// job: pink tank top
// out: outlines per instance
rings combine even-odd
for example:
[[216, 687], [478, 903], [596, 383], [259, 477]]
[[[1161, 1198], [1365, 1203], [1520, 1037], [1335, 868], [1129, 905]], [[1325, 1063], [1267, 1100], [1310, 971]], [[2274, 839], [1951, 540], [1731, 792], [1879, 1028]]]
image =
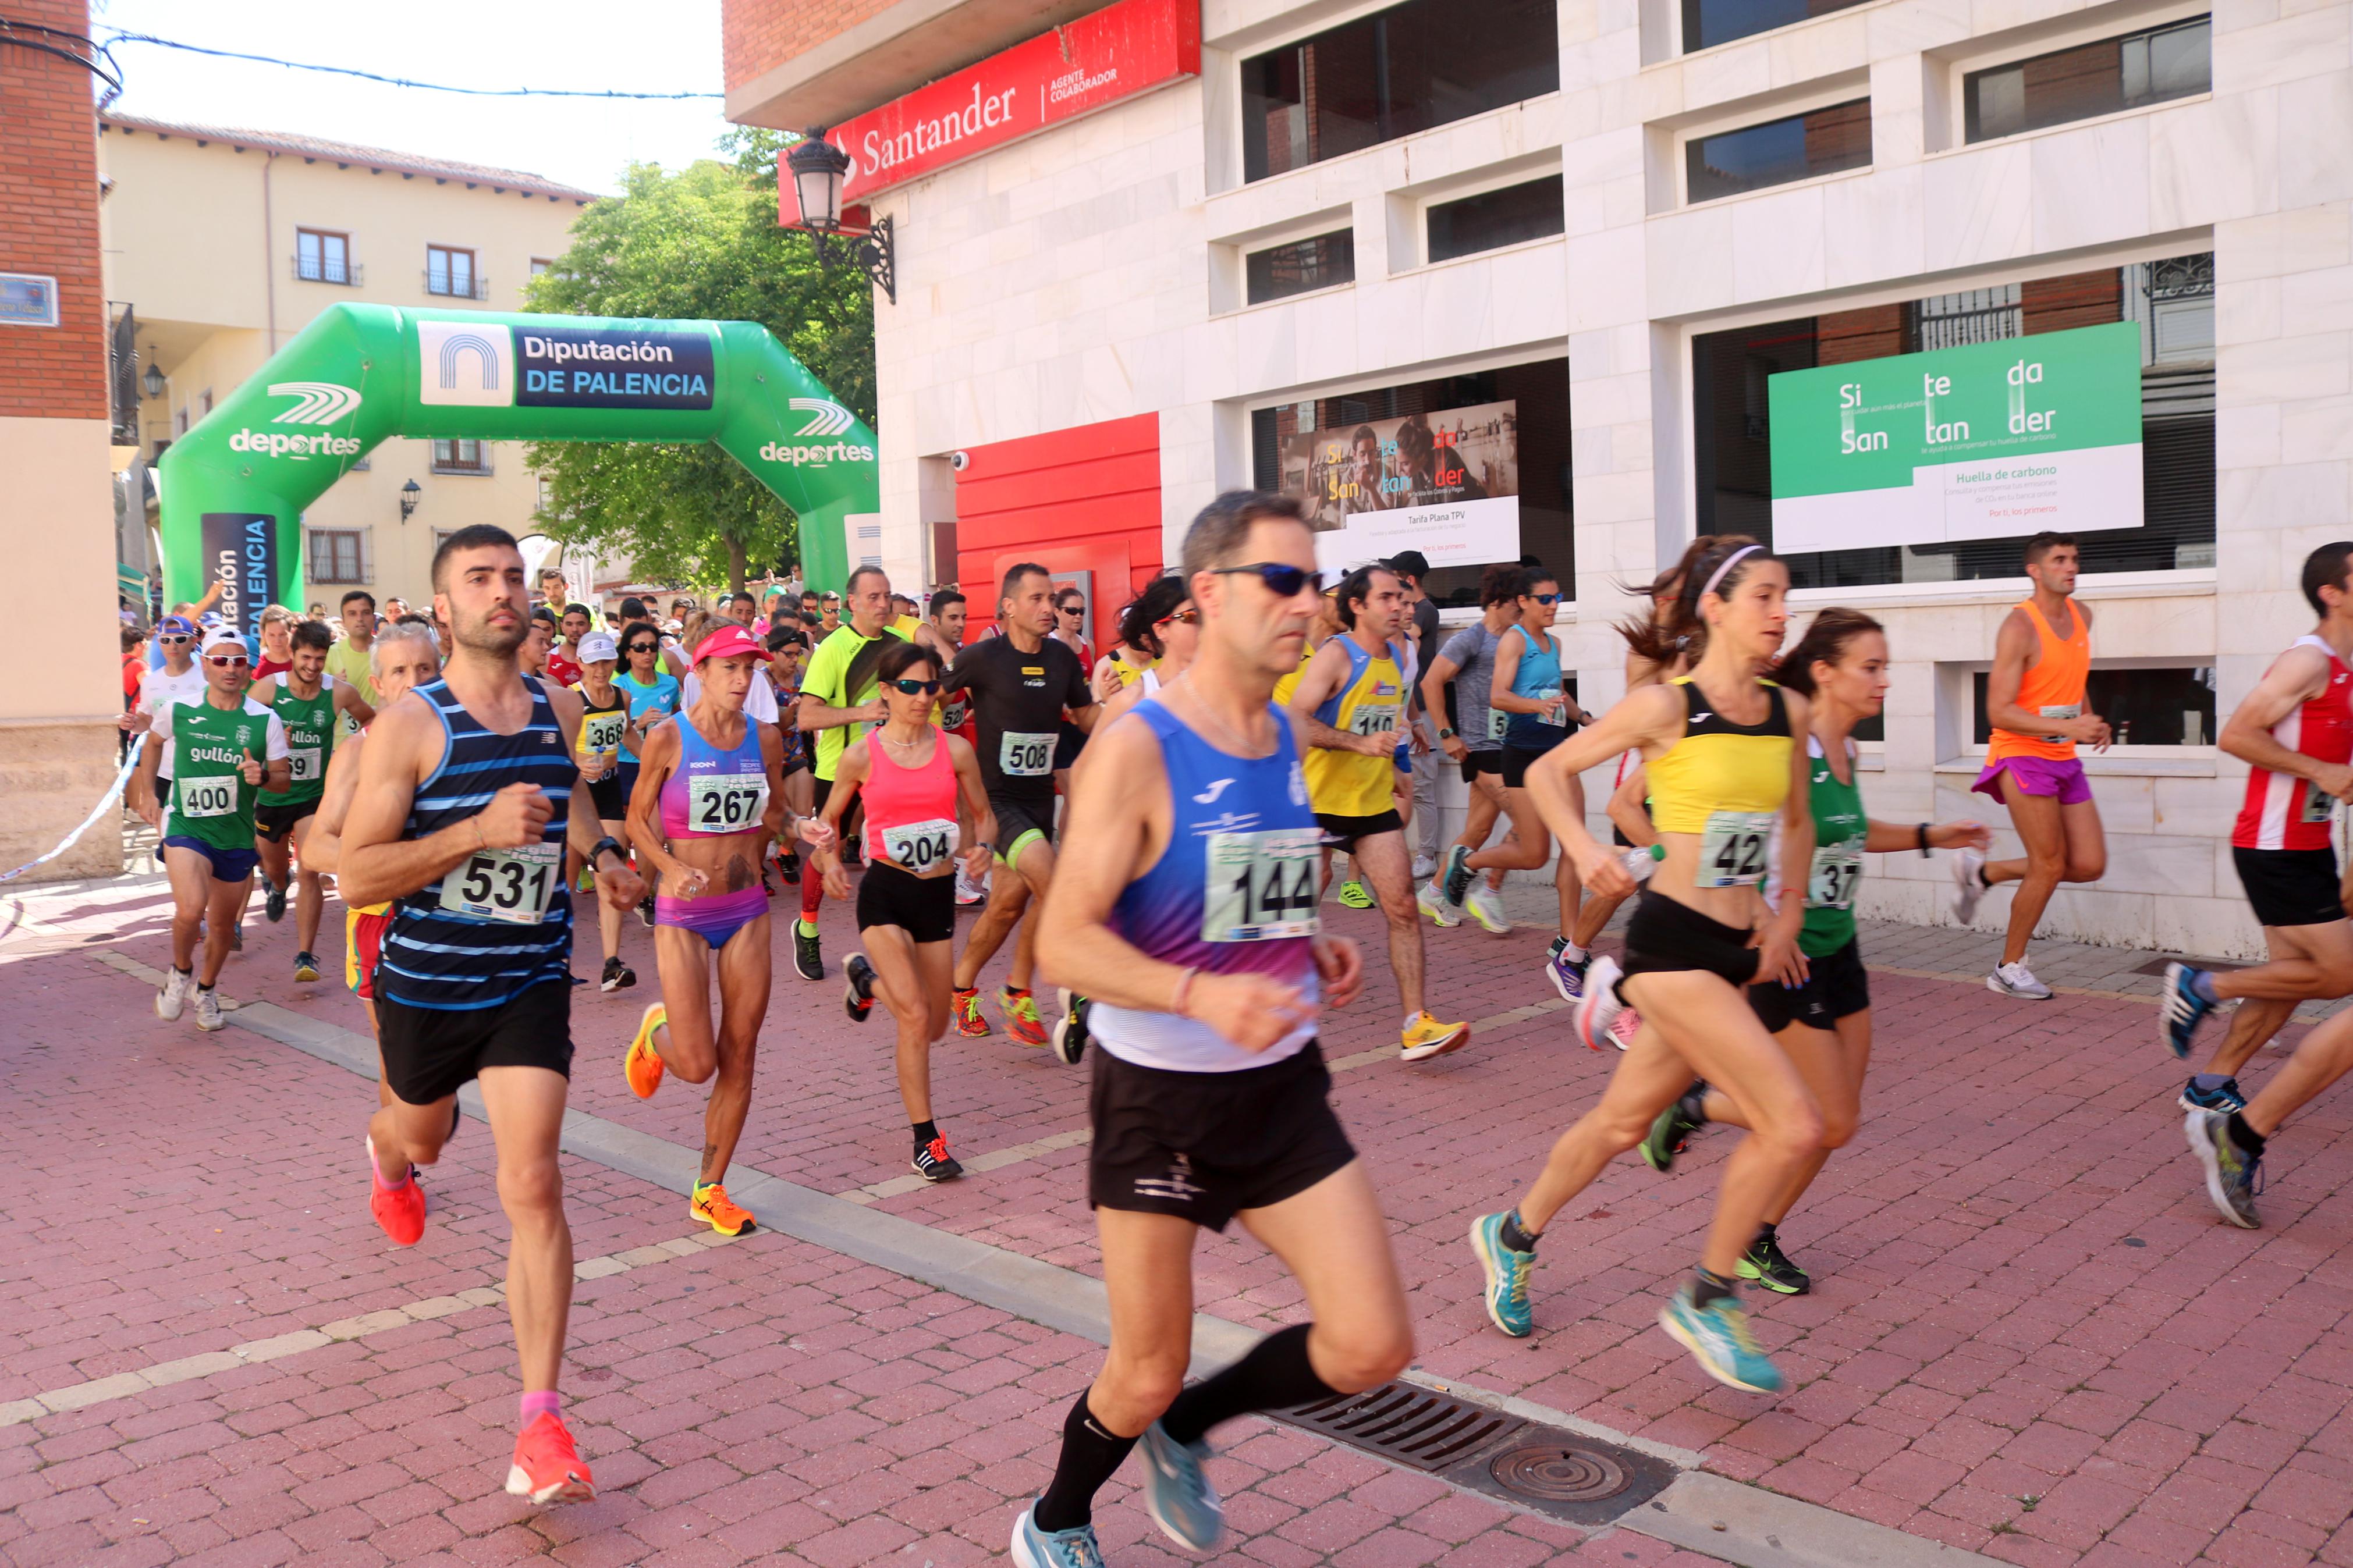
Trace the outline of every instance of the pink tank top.
[[860, 790], [866, 815], [865, 843], [881, 846], [883, 858], [917, 875], [945, 869], [948, 858], [959, 847], [956, 820], [957, 780], [943, 731], [932, 726], [934, 743], [930, 760], [918, 767], [902, 766], [893, 757], [897, 749], [884, 741], [880, 731], [868, 737], [871, 773]]

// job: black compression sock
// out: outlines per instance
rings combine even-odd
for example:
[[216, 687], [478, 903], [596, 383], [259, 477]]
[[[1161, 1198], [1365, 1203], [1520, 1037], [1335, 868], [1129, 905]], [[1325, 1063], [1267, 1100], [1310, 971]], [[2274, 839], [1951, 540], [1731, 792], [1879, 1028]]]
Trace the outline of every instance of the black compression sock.
[[1733, 1281], [1713, 1273], [1702, 1266], [1694, 1269], [1693, 1284], [1693, 1303], [1694, 1307], [1704, 1308], [1715, 1300], [1728, 1297], [1736, 1299], [1737, 1295]]
[[926, 1120], [911, 1125], [914, 1142], [918, 1144], [927, 1144], [939, 1135], [934, 1121]]
[[2230, 1117], [2228, 1126], [2229, 1134], [2234, 1143], [2251, 1156], [2260, 1159], [2267, 1141], [2264, 1136], [2254, 1131], [2245, 1121], [2242, 1113], [2233, 1111]]
[[1065, 1420], [1061, 1447], [1054, 1477], [1033, 1508], [1033, 1520], [1039, 1530], [1050, 1533], [1092, 1523], [1092, 1497], [1120, 1466], [1138, 1439], [1134, 1436], [1122, 1437], [1110, 1433], [1091, 1412], [1086, 1393], [1082, 1393]]
[[1337, 1394], [1314, 1373], [1307, 1351], [1311, 1324], [1297, 1324], [1281, 1330], [1260, 1342], [1242, 1360], [1205, 1380], [1184, 1389], [1160, 1420], [1167, 1435], [1184, 1445], [1199, 1441], [1208, 1430], [1233, 1417], [1255, 1411], [1285, 1409]]
[[1516, 1208], [1504, 1215], [1499, 1228], [1499, 1238], [1506, 1247], [1517, 1252], [1533, 1252], [1540, 1236], [1527, 1232], [1523, 1228]]
[[1709, 1120], [1705, 1113], [1705, 1100], [1709, 1089], [1704, 1081], [1696, 1081], [1680, 1099], [1680, 1106], [1686, 1119], [1697, 1124], [1705, 1124]]

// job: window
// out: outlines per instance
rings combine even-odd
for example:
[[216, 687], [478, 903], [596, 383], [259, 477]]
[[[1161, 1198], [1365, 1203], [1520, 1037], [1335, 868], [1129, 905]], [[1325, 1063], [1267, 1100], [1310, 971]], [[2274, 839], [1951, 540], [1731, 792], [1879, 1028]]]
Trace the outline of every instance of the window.
[[433, 472], [457, 474], [488, 474], [491, 470], [487, 453], [481, 441], [471, 439], [437, 440], [432, 441], [431, 468]]
[[551, 258], [533, 257], [529, 260], [529, 275], [535, 278], [553, 269], [555, 264]]
[[[2214, 671], [2211, 666], [2151, 668], [2094, 668], [2087, 674], [2085, 709], [2109, 721], [2116, 745], [2211, 745], [2217, 740]], [[1978, 746], [1989, 744], [1991, 731], [1988, 713], [1989, 674], [1980, 670], [1973, 678], [1973, 739]]]
[[427, 246], [427, 289], [430, 294], [475, 299], [487, 299], [487, 286], [476, 269], [476, 257], [472, 250], [433, 246]]
[[1865, 0], [1682, 0], [1683, 51], [1693, 52], [1862, 4]]
[[2058, 51], [1969, 74], [1964, 79], [1965, 140], [1976, 142], [2211, 90], [2211, 18], [2198, 18]]
[[1555, 0], [1485, 0], [1473, 18], [1448, 0], [1410, 0], [1241, 62], [1244, 178], [1253, 182], [1558, 89], [1559, 47]]
[[1686, 145], [1687, 201], [1696, 203], [1871, 164], [1871, 101], [1864, 98], [1759, 124], [1692, 139]]
[[[1700, 335], [1693, 342], [1696, 532], [1745, 532], [1770, 542], [1772, 487], [1767, 384], [1773, 374], [2121, 321], [2142, 324], [2142, 527], [2080, 532], [2083, 568], [2094, 572], [2141, 572], [2211, 567], [2215, 563], [2216, 495], [2213, 336], [2214, 274], [2211, 252]], [[2018, 577], [2025, 531], [2018, 536], [1799, 553], [1789, 557], [1793, 586], [1831, 587]]]
[[296, 274], [300, 279], [343, 285], [355, 285], [359, 279], [350, 261], [349, 237], [343, 233], [305, 228], [297, 228]]
[[1428, 260], [1431, 263], [1563, 233], [1565, 211], [1562, 177], [1557, 174], [1430, 206], [1427, 209]]
[[367, 529], [308, 529], [306, 550], [309, 559], [304, 575], [309, 582], [320, 584], [364, 584], [370, 581]]
[[[1543, 562], [1567, 586], [1575, 575], [1567, 362], [1557, 358], [1253, 410], [1251, 416], [1253, 487], [1269, 492], [1286, 489], [1282, 456], [1287, 444], [1299, 435], [1321, 430], [1352, 435], [1359, 426], [1378, 421], [1508, 401], [1515, 403], [1517, 466], [1511, 481], [1518, 489], [1519, 551]], [[1483, 563], [1434, 568], [1423, 586], [1440, 606], [1474, 606]], [[1488, 488], [1503, 494], [1510, 486], [1499, 482]]]
[[1248, 303], [1253, 305], [1354, 281], [1353, 233], [1345, 229], [1247, 254], [1245, 263]]

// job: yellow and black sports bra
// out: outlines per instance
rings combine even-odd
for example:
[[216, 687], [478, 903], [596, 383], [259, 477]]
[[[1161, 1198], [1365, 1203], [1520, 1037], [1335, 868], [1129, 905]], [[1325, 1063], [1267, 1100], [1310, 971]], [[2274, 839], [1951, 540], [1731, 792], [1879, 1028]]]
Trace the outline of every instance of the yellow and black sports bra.
[[1660, 831], [1704, 834], [1717, 814], [1770, 814], [1782, 810], [1790, 786], [1794, 742], [1785, 693], [1775, 683], [1759, 679], [1771, 699], [1766, 717], [1754, 726], [1742, 726], [1710, 710], [1698, 686], [1686, 675], [1670, 682], [1683, 692], [1687, 712], [1685, 736], [1648, 765], [1652, 817]]

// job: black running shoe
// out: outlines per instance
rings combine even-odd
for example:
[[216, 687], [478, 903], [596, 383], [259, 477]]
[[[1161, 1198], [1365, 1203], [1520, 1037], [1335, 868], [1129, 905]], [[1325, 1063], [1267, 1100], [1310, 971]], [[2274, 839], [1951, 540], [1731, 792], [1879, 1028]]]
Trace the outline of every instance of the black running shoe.
[[1777, 1237], [1760, 1234], [1736, 1264], [1736, 1270], [1739, 1277], [1756, 1281], [1767, 1289], [1782, 1294], [1801, 1295], [1810, 1293], [1810, 1277], [1780, 1250]]
[[875, 973], [863, 952], [854, 952], [845, 960], [844, 972], [846, 976], [845, 1008], [850, 1021], [862, 1023], [870, 1017], [872, 1006]]
[[2184, 1110], [2215, 1110], [2227, 1114], [2245, 1110], [2247, 1100], [2234, 1078], [2227, 1078], [2221, 1084], [2210, 1088], [2200, 1086], [2194, 1076], [2187, 1082], [2176, 1103]]
[[656, 907], [654, 895], [649, 893], [640, 902], [638, 908], [638, 913], [642, 925], [649, 929], [656, 924]]
[[918, 1142], [914, 1144], [911, 1163], [913, 1170], [926, 1181], [934, 1184], [961, 1177], [964, 1168], [949, 1154], [946, 1141], [944, 1135], [936, 1135], [927, 1142]]
[[1703, 1119], [1693, 1116], [1685, 1106], [1686, 1096], [1681, 1096], [1660, 1114], [1641, 1147], [1644, 1160], [1662, 1174], [1671, 1171], [1676, 1157], [1686, 1146], [1689, 1134], [1705, 1124]]
[[793, 932], [795, 971], [806, 981], [821, 981], [825, 976], [819, 937], [815, 934], [802, 934], [796, 921]]
[[287, 910], [288, 900], [287, 889], [278, 885], [264, 877], [263, 883], [265, 890], [265, 919], [272, 924], [281, 922]]
[[1063, 1015], [1053, 1026], [1050, 1039], [1054, 1054], [1064, 1065], [1078, 1066], [1083, 1059], [1088, 1041], [1087, 1016], [1091, 1005], [1087, 997], [1064, 989], [1060, 993]]
[[1470, 850], [1465, 847], [1458, 844], [1450, 847], [1441, 872], [1441, 894], [1446, 903], [1458, 910], [1461, 907], [1470, 888], [1474, 873], [1467, 865]]
[[797, 853], [785, 852], [776, 857], [777, 868], [785, 882], [797, 887], [801, 879], [801, 867]]
[[601, 991], [608, 994], [625, 987], [633, 986], [636, 981], [634, 973], [616, 956], [605, 960], [599, 982]]

